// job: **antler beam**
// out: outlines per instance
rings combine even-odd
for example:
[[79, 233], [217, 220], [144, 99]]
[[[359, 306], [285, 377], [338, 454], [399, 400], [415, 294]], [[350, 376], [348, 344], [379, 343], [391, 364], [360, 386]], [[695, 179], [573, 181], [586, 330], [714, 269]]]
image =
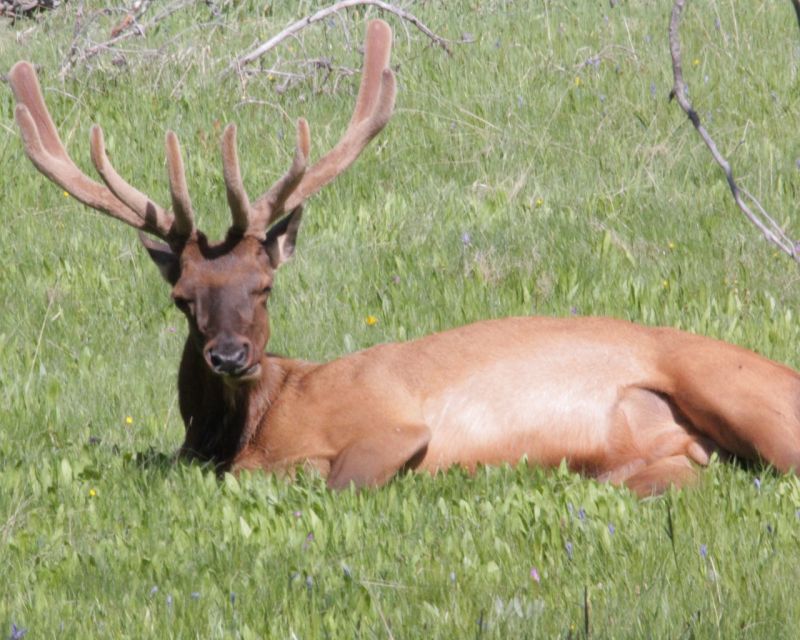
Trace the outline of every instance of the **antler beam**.
[[67, 153], [43, 99], [41, 88], [32, 65], [26, 61], [19, 61], [9, 72], [9, 81], [17, 103], [15, 118], [20, 129], [26, 154], [39, 171], [82, 203], [138, 229], [148, 232], [172, 243], [182, 242], [195, 231], [176, 138], [172, 148], [168, 138], [168, 156], [170, 160], [170, 183], [179, 186], [172, 192], [180, 196], [177, 202], [189, 206], [175, 207], [175, 215], [154, 203], [150, 198], [124, 181], [110, 164], [105, 149], [102, 129], [96, 125], [91, 128], [90, 141], [92, 161], [105, 184], [97, 183], [80, 170]]
[[[303, 147], [302, 138], [309, 136], [304, 119], [298, 123], [298, 150], [292, 170], [252, 204], [248, 234], [263, 237], [270, 225], [287, 213], [293, 211], [352, 164], [371, 140], [385, 127], [393, 112], [396, 90], [394, 74], [389, 67], [392, 39], [391, 28], [384, 21], [375, 19], [368, 24], [365, 47], [363, 73], [355, 108], [350, 122], [342, 138], [333, 148], [306, 171], [298, 175], [293, 172]], [[283, 188], [290, 185], [289, 176], [299, 177], [299, 181], [292, 190]], [[276, 190], [284, 195], [276, 198]]]

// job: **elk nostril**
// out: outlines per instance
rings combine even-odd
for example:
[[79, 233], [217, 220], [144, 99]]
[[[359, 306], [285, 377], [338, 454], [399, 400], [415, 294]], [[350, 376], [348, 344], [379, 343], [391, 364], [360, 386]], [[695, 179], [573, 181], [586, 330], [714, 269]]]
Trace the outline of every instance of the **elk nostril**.
[[236, 355], [236, 362], [239, 367], [244, 367], [248, 361], [249, 357], [249, 349], [247, 344], [243, 344], [238, 351]]
[[223, 359], [218, 355], [216, 351], [212, 350], [209, 353], [209, 360], [211, 365], [216, 369], [220, 368], [221, 364], [223, 363]]

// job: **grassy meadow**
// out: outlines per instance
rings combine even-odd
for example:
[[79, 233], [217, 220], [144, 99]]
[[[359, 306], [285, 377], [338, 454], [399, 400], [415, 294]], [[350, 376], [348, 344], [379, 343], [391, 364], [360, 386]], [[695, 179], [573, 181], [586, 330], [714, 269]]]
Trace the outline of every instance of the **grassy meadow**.
[[[184, 432], [176, 404], [176, 372], [186, 328], [133, 231], [79, 205], [34, 170], [22, 151], [8, 85], [0, 83], [0, 569], [0, 639], [27, 631], [26, 638], [508, 638], [541, 637], [793, 638], [800, 620], [800, 481], [771, 472], [713, 463], [697, 488], [646, 500], [566, 472], [509, 467], [400, 478], [378, 491], [330, 493], [319, 478], [302, 475], [293, 485], [260, 473], [220, 479], [202, 468], [170, 462]], [[672, 78], [666, 37], [670, 2], [467, 1], [399, 3], [453, 43], [449, 56], [409, 24], [390, 16], [399, 89], [396, 116], [354, 167], [309, 203], [295, 261], [280, 272], [271, 302], [272, 351], [324, 361], [384, 341], [405, 340], [475, 320], [512, 315], [607, 315], [710, 334], [799, 368], [798, 267], [764, 241], [734, 207], [723, 175], [678, 107], [667, 100]], [[110, 156], [121, 175], [163, 204], [169, 203], [162, 137], [169, 127], [181, 137], [198, 225], [215, 237], [229, 225], [219, 154], [219, 136], [226, 121], [238, 123], [241, 163], [251, 197], [266, 189], [291, 161], [294, 118], [308, 117], [314, 157], [334, 144], [347, 125], [357, 86], [363, 25], [378, 10], [353, 10], [309, 28], [256, 63], [252, 76], [221, 75], [233, 58], [324, 5], [323, 1], [188, 3], [144, 32], [59, 73], [71, 50], [106, 40], [123, 11], [96, 0], [72, 1], [36, 19], [0, 23], [0, 73], [22, 57], [36, 63], [51, 112], [74, 159], [92, 175], [87, 134], [92, 121], [103, 124]], [[684, 72], [696, 108], [747, 188], [797, 237], [800, 31], [788, 0], [690, 2], [683, 22]], [[152, 4], [142, 21], [152, 20], [170, 4]], [[308, 62], [325, 57], [333, 72]]]

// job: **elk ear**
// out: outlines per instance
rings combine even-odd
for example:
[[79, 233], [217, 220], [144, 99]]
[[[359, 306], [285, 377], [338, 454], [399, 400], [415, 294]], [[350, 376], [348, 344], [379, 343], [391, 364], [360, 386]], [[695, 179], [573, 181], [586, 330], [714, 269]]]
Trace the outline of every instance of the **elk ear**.
[[180, 276], [180, 260], [178, 255], [166, 244], [158, 242], [152, 239], [143, 232], [138, 232], [139, 239], [160, 271], [162, 276], [169, 284], [174, 286]]
[[263, 244], [273, 266], [276, 269], [294, 256], [297, 234], [302, 219], [303, 207], [299, 206], [269, 229]]

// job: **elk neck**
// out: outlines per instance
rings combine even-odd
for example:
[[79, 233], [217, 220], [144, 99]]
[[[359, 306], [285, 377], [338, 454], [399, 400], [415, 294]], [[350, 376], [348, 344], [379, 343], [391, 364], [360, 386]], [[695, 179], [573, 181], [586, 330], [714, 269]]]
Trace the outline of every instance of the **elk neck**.
[[206, 364], [202, 355], [189, 335], [185, 344], [179, 370], [178, 380], [180, 409], [186, 428], [185, 440], [180, 451], [181, 457], [212, 463], [220, 473], [227, 471], [235, 457], [252, 441], [259, 429], [265, 426], [268, 412], [289, 380], [295, 361], [265, 354], [261, 358], [261, 372], [258, 379], [237, 384], [211, 372]]

